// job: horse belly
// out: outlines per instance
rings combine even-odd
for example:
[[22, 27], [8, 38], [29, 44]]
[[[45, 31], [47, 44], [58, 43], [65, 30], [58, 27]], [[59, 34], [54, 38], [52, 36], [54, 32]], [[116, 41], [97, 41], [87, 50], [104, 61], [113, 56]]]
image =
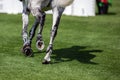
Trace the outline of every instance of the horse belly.
[[47, 7], [50, 1], [51, 0], [30, 0], [29, 4], [28, 5], [29, 9], [30, 9], [33, 16], [35, 16], [39, 15], [39, 10], [44, 11], [49, 10], [51, 8]]
[[29, 7], [32, 9], [36, 9], [37, 8], [41, 9], [45, 7], [49, 4], [50, 0], [30, 0], [29, 4], [30, 2]]

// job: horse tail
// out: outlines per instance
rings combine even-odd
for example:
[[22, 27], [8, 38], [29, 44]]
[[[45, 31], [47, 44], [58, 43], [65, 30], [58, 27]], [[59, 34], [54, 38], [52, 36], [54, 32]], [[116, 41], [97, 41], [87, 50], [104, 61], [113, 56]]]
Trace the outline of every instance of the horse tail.
[[74, 0], [54, 0], [56, 1], [56, 5], [61, 7], [65, 7], [68, 6], [73, 3]]

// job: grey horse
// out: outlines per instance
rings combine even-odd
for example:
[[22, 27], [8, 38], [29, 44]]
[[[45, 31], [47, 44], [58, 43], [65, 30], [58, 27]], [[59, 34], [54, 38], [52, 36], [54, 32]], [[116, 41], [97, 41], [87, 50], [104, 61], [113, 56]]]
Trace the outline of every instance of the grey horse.
[[[42, 33], [45, 20], [45, 15], [46, 17], [45, 11], [49, 10], [51, 9], [53, 13], [53, 20], [51, 32], [50, 41], [48, 46], [46, 50], [46, 54], [42, 63], [45, 64], [49, 64], [51, 60], [50, 61], [50, 56], [53, 50], [53, 44], [55, 37], [57, 34], [58, 27], [59, 25], [60, 19], [65, 8], [73, 2], [75, 0], [19, 0], [22, 2], [23, 6], [22, 19], [23, 23], [22, 34], [23, 42], [24, 42], [22, 50], [25, 56], [32, 56], [33, 54], [33, 50], [32, 52], [31, 46], [32, 40], [35, 34], [36, 29], [38, 25], [40, 26], [38, 32], [37, 36], [36, 45], [37, 49], [41, 51], [42, 49], [43, 51], [44, 46], [44, 42], [42, 37]], [[29, 21], [29, 15], [31, 12], [34, 17], [35, 17], [35, 21], [31, 29], [30, 30], [29, 35], [28, 37], [27, 29]]]

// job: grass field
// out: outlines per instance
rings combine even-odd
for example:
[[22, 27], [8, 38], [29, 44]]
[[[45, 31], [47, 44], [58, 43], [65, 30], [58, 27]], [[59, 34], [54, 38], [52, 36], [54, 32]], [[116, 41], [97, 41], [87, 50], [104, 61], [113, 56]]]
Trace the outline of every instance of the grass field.
[[[22, 46], [22, 42], [21, 31], [22, 27], [21, 15], [14, 15], [0, 14], [0, 80], [120, 80], [120, 11], [119, 7], [120, 3], [119, 0], [114, 0], [113, 5], [110, 9], [110, 13], [108, 15], [104, 15], [100, 16], [98, 15], [95, 17], [86, 17], [62, 16], [62, 18], [57, 37], [56, 38], [54, 44], [54, 51], [51, 57], [52, 59], [52, 64], [47, 65], [43, 65], [41, 64], [42, 60], [45, 55], [45, 50], [48, 44], [49, 40], [51, 25], [52, 21], [51, 20], [52, 16], [51, 15], [47, 15], [46, 22], [43, 33], [43, 36], [45, 43], [46, 46], [43, 52], [38, 52], [38, 51], [35, 46], [35, 43], [36, 37], [34, 38], [32, 46], [34, 53], [34, 57], [24, 57], [20, 50]], [[30, 25], [28, 26], [31, 26], [33, 22], [33, 18], [31, 16]]]

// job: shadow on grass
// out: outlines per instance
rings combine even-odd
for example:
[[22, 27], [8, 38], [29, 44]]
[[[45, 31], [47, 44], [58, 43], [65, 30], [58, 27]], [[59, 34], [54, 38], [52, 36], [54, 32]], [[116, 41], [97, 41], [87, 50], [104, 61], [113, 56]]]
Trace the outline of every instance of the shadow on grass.
[[66, 62], [74, 60], [76, 60], [82, 63], [89, 64], [99, 64], [91, 61], [91, 60], [97, 56], [90, 53], [93, 53], [91, 52], [100, 53], [104, 51], [102, 50], [84, 50], [88, 47], [80, 46], [73, 46], [69, 48], [58, 49], [54, 50], [53, 53], [54, 55], [51, 56], [51, 58], [55, 59], [55, 62], [51, 63], [54, 64], [62, 62]]

